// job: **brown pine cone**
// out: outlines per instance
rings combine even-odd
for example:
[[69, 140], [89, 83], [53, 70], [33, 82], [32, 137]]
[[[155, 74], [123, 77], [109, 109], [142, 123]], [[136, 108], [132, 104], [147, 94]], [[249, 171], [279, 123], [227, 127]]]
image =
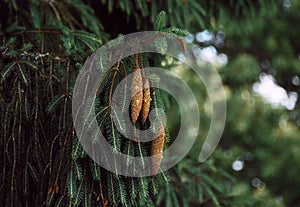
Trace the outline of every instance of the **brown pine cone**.
[[[163, 150], [165, 135], [164, 127], [162, 121], [160, 121], [157, 132], [156, 139], [152, 141], [151, 152], [151, 156], [153, 156], [151, 161], [152, 165], [151, 174], [155, 175], [156, 174], [158, 173], [160, 166], [162, 158]], [[154, 156], [155, 154], [157, 156]]]
[[141, 123], [144, 124], [149, 114], [150, 108], [150, 102], [151, 100], [150, 95], [150, 91], [149, 82], [148, 78], [145, 78], [144, 80], [143, 97], [143, 102], [141, 116]]
[[135, 124], [139, 116], [139, 114], [142, 108], [143, 96], [143, 92], [142, 87], [143, 89], [142, 81], [142, 77], [141, 72], [139, 68], [135, 68], [131, 86], [132, 88], [131, 92], [132, 96], [131, 105], [131, 115], [132, 123]]

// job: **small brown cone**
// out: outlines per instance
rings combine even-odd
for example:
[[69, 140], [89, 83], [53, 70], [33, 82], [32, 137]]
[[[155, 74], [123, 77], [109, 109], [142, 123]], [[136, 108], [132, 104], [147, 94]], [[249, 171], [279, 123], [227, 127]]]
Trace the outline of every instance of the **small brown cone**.
[[[156, 139], [152, 141], [151, 154], [152, 157], [153, 155], [151, 162], [152, 163], [151, 174], [154, 175], [158, 173], [160, 166], [162, 158], [163, 148], [164, 144], [165, 134], [163, 123], [160, 121], [157, 132]], [[154, 156], [155, 155], [157, 156]]]
[[55, 192], [57, 195], [59, 191], [59, 187], [57, 183], [56, 182], [54, 186], [55, 188]]
[[142, 81], [142, 77], [141, 72], [139, 68], [136, 68], [134, 71], [133, 80], [132, 78], [132, 83], [131, 87], [132, 87], [131, 93], [132, 97], [131, 104], [131, 115], [132, 123], [135, 124], [139, 116], [139, 114], [142, 108], [143, 96], [143, 92], [142, 87], [143, 89]]
[[50, 195], [53, 191], [53, 186], [51, 184], [48, 189], [48, 195]]
[[143, 97], [143, 102], [141, 116], [141, 123], [144, 124], [149, 114], [150, 106], [150, 102], [151, 100], [150, 95], [150, 91], [149, 82], [148, 78], [145, 78], [144, 80]]

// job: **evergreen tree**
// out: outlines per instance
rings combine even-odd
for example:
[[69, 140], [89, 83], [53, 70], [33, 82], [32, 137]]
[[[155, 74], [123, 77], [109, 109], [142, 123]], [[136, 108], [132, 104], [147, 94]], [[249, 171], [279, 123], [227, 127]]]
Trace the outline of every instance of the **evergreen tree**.
[[[261, 72], [272, 75], [279, 84], [289, 92], [299, 93], [300, 53], [298, 22], [300, 4], [296, 1], [257, 0], [253, 1], [207, 1], [185, 0], [150, 1], [104, 0], [41, 1], [35, 0], [0, 0], [0, 152], [0, 206], [279, 206], [300, 206], [300, 184], [298, 159], [300, 154], [299, 139], [299, 101], [291, 112], [284, 108], [274, 109], [253, 92], [252, 87]], [[199, 80], [195, 80], [195, 75], [187, 70], [183, 75], [192, 87], [197, 88], [201, 117], [200, 135], [193, 149], [183, 160], [170, 170], [151, 177], [126, 177], [108, 171], [101, 167], [88, 156], [79, 141], [80, 135], [76, 134], [72, 117], [72, 102], [74, 85], [86, 59], [101, 46], [114, 38], [137, 31], [157, 30], [184, 36], [195, 34], [205, 29], [214, 34], [214, 38], [208, 42], [194, 41], [201, 48], [214, 46], [218, 53], [225, 53], [228, 57], [228, 64], [224, 67], [216, 66], [223, 80], [227, 94], [228, 108], [226, 127], [219, 146], [211, 158], [203, 163], [199, 163], [198, 155], [210, 122], [208, 107], [209, 102], [205, 88]], [[126, 75], [134, 71], [135, 67], [159, 66], [162, 62], [167, 63], [166, 68], [170, 70], [176, 67], [175, 61], [169, 61], [168, 57], [148, 54], [140, 54], [123, 59], [121, 63], [109, 69], [94, 100], [97, 104], [95, 110], [99, 115], [97, 120], [109, 143], [118, 150], [139, 157], [151, 154], [150, 144], [141, 144], [124, 138], [111, 122], [109, 105], [110, 93]], [[168, 119], [167, 127], [162, 127], [166, 140], [172, 142], [172, 137], [176, 134], [180, 116], [174, 100], [162, 91], [158, 90], [151, 103], [151, 109], [162, 108], [179, 119]], [[244, 166], [240, 172], [234, 172], [231, 165], [237, 161]], [[142, 126], [143, 122], [139, 117], [137, 124]], [[119, 95], [126, 98], [126, 94]]]

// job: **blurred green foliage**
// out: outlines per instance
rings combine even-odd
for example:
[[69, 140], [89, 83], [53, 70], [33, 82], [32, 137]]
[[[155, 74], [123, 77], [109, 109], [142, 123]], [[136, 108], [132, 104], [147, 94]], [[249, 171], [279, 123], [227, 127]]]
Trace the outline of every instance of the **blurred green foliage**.
[[[227, 98], [227, 119], [224, 132], [217, 149], [205, 163], [198, 163], [198, 156], [210, 124], [210, 103], [203, 83], [191, 72], [187, 69], [181, 74], [192, 88], [198, 98], [201, 115], [200, 135], [192, 150], [182, 161], [169, 171], [168, 183], [163, 179], [152, 185], [158, 192], [147, 205], [166, 206], [273, 206], [277, 207], [292, 206], [300, 206], [300, 139], [300, 105], [299, 100], [291, 111], [283, 107], [274, 108], [253, 92], [253, 84], [259, 80], [259, 73], [271, 74], [280, 86], [289, 92], [300, 93], [300, 86], [292, 80], [300, 74], [300, 31], [298, 27], [300, 19], [300, 2], [289, 0], [271, 0], [237, 1], [155, 0], [151, 1], [103, 0], [67, 1], [5, 0], [0, 2], [0, 58], [0, 101], [1, 119], [0, 147], [3, 151], [0, 160], [0, 205], [5, 206], [19, 206], [31, 204], [35, 206], [61, 206], [72, 195], [71, 201], [81, 202], [86, 206], [116, 206], [122, 204], [105, 201], [98, 185], [108, 175], [95, 165], [80, 159], [79, 164], [73, 160], [72, 150], [78, 146], [72, 135], [72, 124], [70, 120], [70, 95], [76, 76], [87, 56], [104, 43], [117, 36], [141, 30], [149, 30], [167, 28], [167, 31], [185, 35], [186, 30], [194, 34], [206, 29], [216, 35], [221, 32], [224, 36], [224, 42], [220, 44], [193, 41], [201, 47], [214, 46], [218, 53], [226, 54], [228, 58], [227, 65], [217, 68], [222, 78]], [[165, 94], [164, 98], [169, 116], [175, 117], [168, 120], [169, 133], [175, 135], [181, 118], [173, 100]], [[74, 188], [85, 192], [83, 197], [78, 197], [73, 193], [73, 187], [64, 183], [77, 176], [78, 180]], [[49, 169], [51, 176], [52, 165], [62, 171], [60, 176], [47, 178]], [[163, 61], [168, 62], [166, 57], [154, 58], [150, 63], [158, 65]], [[79, 166], [91, 165], [91, 178]], [[109, 185], [107, 191], [119, 193], [125, 191]], [[71, 164], [74, 168], [71, 173], [61, 167]], [[165, 67], [173, 71], [177, 64], [169, 64]], [[82, 158], [85, 152], [80, 148], [77, 155]], [[233, 167], [234, 163], [243, 164], [240, 169]], [[140, 198], [136, 198], [131, 204], [137, 206]], [[21, 130], [29, 127], [33, 130], [25, 133]], [[68, 67], [72, 69], [67, 79], [66, 72]], [[140, 185], [132, 180], [132, 187]], [[45, 125], [47, 119], [52, 125]], [[28, 189], [29, 183], [33, 188]], [[52, 109], [55, 113], [49, 114]], [[81, 187], [84, 179], [85, 185]]]

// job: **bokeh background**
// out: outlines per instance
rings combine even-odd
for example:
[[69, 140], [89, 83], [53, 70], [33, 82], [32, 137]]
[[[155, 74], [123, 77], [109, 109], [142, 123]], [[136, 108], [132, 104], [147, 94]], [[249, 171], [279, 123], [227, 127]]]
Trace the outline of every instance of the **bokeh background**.
[[[201, 80], [183, 64], [184, 54], [178, 56], [178, 61], [165, 56], [156, 58], [150, 63], [179, 73], [189, 84], [198, 98], [201, 121], [199, 138], [191, 151], [182, 161], [169, 171], [168, 182], [160, 181], [157, 185], [157, 193], [152, 196], [145, 196], [153, 206], [268, 206], [273, 207], [300, 206], [300, 104], [299, 100], [300, 84], [300, 1], [296, 0], [228, 0], [224, 1], [170, 0], [75, 0], [71, 1], [45, 0], [1, 0], [0, 5], [0, 145], [0, 206], [101, 206], [124, 206], [120, 202], [104, 198], [96, 187], [107, 174], [98, 174], [96, 168], [91, 167], [90, 175], [80, 168], [85, 162], [74, 161], [74, 143], [70, 108], [72, 87], [85, 58], [103, 44], [120, 35], [153, 29], [160, 17], [168, 29], [183, 35], [186, 43], [194, 43], [193, 52], [200, 66], [213, 67], [219, 72], [223, 82], [227, 100], [227, 117], [224, 132], [216, 150], [206, 162], [199, 164], [198, 157], [203, 141], [207, 134], [210, 122], [211, 108], [207, 92]], [[180, 119], [180, 113], [173, 99], [166, 94], [162, 96], [167, 110], [169, 132], [171, 136], [176, 134]], [[77, 183], [70, 183], [72, 179], [70, 172], [62, 166], [70, 166], [72, 171], [77, 168]], [[108, 191], [115, 191], [122, 195], [126, 190], [108, 184]], [[129, 206], [140, 206], [139, 197], [135, 197]]]

